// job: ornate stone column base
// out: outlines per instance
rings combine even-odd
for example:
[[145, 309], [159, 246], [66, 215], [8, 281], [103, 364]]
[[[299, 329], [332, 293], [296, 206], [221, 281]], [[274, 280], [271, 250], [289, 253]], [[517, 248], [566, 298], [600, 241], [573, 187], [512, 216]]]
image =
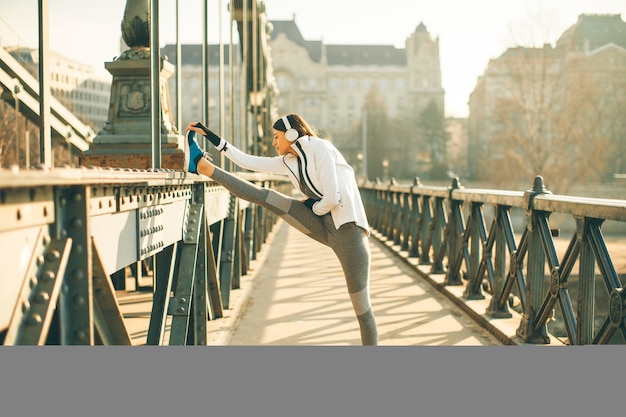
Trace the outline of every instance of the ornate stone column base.
[[[151, 144], [130, 144], [129, 143], [117, 145], [95, 144], [80, 157], [80, 165], [90, 167], [124, 168], [141, 169], [148, 169], [152, 168]], [[182, 146], [177, 143], [162, 143], [161, 148], [161, 169], [183, 170], [184, 154]], [[173, 136], [182, 140], [182, 136], [178, 135], [168, 135], [168, 137]]]
[[[98, 133], [90, 147], [80, 158], [80, 164], [84, 166], [138, 169], [152, 169], [151, 103], [150, 54], [149, 48], [136, 47], [126, 51], [115, 61], [104, 64], [113, 77], [107, 125]], [[160, 77], [161, 145], [161, 169], [182, 170], [184, 158], [184, 137], [178, 133], [172, 121], [167, 80], [173, 73], [175, 67], [164, 59], [161, 59]]]

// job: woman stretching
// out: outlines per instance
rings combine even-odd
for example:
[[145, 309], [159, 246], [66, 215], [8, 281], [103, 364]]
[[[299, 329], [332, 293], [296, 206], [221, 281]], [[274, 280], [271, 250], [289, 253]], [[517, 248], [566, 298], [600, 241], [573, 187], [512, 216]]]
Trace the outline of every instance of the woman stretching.
[[[331, 248], [337, 256], [345, 276], [348, 291], [360, 328], [362, 345], [378, 345], [377, 325], [370, 303], [370, 269], [369, 226], [353, 170], [333, 144], [327, 140], [318, 138], [316, 133], [300, 115], [290, 114], [277, 119], [273, 125], [273, 145], [280, 156], [266, 157], [246, 154], [229, 143], [198, 122], [187, 125], [184, 170], [208, 176], [237, 196], [274, 212], [290, 225], [317, 241]], [[206, 136], [209, 141], [230, 160], [242, 168], [262, 172], [287, 175], [295, 187], [299, 189], [306, 198], [303, 202], [273, 190], [259, 187], [212, 164], [196, 141], [196, 133]]]

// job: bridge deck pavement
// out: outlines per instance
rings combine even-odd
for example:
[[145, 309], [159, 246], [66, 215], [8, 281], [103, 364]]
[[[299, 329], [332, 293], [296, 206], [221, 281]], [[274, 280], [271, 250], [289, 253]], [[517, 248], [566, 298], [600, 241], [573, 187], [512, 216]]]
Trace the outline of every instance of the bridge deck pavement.
[[[340, 265], [330, 249], [308, 238], [285, 223], [279, 222], [251, 266], [251, 271], [241, 278], [240, 288], [231, 290], [228, 308], [223, 310], [223, 317], [208, 321], [208, 345], [360, 345], [358, 325], [351, 306]], [[413, 345], [502, 345], [496, 337], [471, 319], [469, 315], [433, 287], [408, 266], [390, 254], [383, 244], [372, 237], [370, 241], [372, 255], [371, 286], [372, 303], [378, 325], [380, 345], [408, 346]], [[118, 293], [118, 299], [134, 345], [145, 345], [150, 312], [150, 293], [126, 291]]]

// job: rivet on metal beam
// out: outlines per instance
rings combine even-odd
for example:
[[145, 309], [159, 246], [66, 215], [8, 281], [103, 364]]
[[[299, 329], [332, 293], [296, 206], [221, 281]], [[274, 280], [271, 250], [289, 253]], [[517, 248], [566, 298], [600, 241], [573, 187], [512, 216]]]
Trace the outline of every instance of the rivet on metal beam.
[[52, 250], [45, 255], [45, 258], [47, 262], [57, 262], [60, 257], [60, 252], [57, 250]]
[[43, 320], [40, 314], [39, 314], [36, 313], [29, 316], [26, 321], [26, 325], [29, 326], [36, 326], [41, 324]]
[[40, 304], [48, 301], [50, 297], [48, 293], [44, 291], [41, 291], [35, 295], [33, 301]]
[[77, 295], [78, 296], [74, 296], [72, 300], [74, 306], [80, 307], [84, 305], [85, 305], [85, 300], [83, 296]]
[[84, 274], [82, 270], [78, 269], [77, 269], [72, 272], [71, 277], [72, 281], [79, 281], [83, 279], [84, 278]]
[[55, 275], [53, 271], [47, 270], [42, 273], [40, 277], [42, 281], [46, 283], [49, 282], [54, 279]]

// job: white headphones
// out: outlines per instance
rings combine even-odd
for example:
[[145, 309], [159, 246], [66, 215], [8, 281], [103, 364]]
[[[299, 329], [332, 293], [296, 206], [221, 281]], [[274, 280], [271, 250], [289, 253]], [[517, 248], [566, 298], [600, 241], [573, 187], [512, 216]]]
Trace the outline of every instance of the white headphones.
[[286, 129], [285, 136], [288, 141], [292, 142], [296, 141], [299, 137], [299, 134], [297, 130], [292, 128], [288, 120], [288, 116], [283, 116], [282, 119]]

